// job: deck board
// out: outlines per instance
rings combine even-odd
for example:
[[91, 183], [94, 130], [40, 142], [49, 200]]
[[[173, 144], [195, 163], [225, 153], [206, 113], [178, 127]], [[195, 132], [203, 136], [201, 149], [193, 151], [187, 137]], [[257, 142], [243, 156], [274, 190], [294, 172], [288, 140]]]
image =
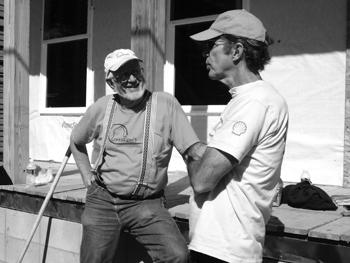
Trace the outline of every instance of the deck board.
[[340, 240], [345, 241], [349, 241], [348, 237], [350, 233], [350, 217], [342, 217], [335, 220], [329, 222], [311, 230], [310, 229], [309, 236], [311, 237], [320, 238], [329, 240], [340, 241]]

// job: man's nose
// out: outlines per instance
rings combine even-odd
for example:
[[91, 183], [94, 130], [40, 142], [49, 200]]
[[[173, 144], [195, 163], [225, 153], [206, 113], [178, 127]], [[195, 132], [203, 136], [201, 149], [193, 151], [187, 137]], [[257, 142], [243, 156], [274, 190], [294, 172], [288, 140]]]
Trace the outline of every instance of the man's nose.
[[136, 76], [132, 73], [129, 75], [128, 81], [133, 82], [137, 80]]
[[202, 57], [207, 58], [209, 55], [210, 51], [203, 51], [202, 53]]

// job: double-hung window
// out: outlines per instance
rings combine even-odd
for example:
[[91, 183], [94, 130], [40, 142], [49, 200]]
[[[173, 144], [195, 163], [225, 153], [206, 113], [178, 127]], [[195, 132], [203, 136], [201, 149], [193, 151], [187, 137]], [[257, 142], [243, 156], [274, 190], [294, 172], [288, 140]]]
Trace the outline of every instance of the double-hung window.
[[247, 8], [246, 4], [247, 0], [193, 0], [189, 1], [181, 0], [168, 0], [166, 40], [166, 61], [164, 69], [164, 90], [177, 98], [190, 120], [193, 127], [202, 141], [206, 141], [211, 128], [214, 127], [219, 117], [225, 106], [231, 98], [226, 86], [218, 81], [214, 81], [209, 79], [204, 57], [201, 55], [202, 51], [200, 47], [190, 36], [208, 28], [219, 14], [229, 10], [236, 9]]
[[199, 45], [188, 36], [197, 33], [210, 27], [218, 14], [229, 10], [242, 8], [242, 0], [201, 0], [185, 1], [171, 0], [168, 11], [169, 23], [167, 33], [167, 53], [167, 63], [165, 69], [165, 89], [176, 97], [182, 105], [198, 106], [201, 105], [225, 105], [230, 98], [229, 94], [220, 82], [209, 80], [205, 62], [205, 58], [201, 55], [202, 51]]
[[41, 112], [48, 113], [80, 112], [93, 98], [93, 86], [89, 68], [91, 63], [89, 53], [89, 36], [90, 22], [89, 0], [44, 0], [44, 8], [42, 40], [41, 85], [40, 104]]

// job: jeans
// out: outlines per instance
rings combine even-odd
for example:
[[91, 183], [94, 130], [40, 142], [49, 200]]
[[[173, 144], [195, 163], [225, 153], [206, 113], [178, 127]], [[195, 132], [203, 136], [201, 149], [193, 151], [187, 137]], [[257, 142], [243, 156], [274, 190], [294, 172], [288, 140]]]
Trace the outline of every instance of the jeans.
[[194, 251], [190, 251], [190, 255], [191, 263], [227, 263], [226, 261], [222, 261], [222, 260], [212, 257], [208, 255], [204, 254]]
[[85, 207], [82, 217], [83, 233], [80, 254], [80, 263], [113, 262], [118, 244], [121, 231], [127, 230], [141, 245], [143, 245], [154, 262], [171, 263], [183, 263], [188, 262], [188, 252], [186, 243], [175, 222], [164, 205], [164, 197], [159, 198], [140, 200], [124, 200], [117, 197], [113, 196], [105, 189], [93, 182], [89, 187], [87, 193]]

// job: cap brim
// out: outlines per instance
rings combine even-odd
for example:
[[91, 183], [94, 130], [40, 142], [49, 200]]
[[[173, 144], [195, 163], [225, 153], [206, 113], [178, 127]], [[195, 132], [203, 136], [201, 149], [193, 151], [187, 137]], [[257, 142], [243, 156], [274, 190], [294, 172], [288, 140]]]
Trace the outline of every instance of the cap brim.
[[142, 60], [136, 57], [132, 58], [130, 58], [124, 61], [119, 64], [116, 64], [110, 67], [107, 72], [109, 71], [113, 71], [113, 72], [118, 70], [119, 68], [125, 64], [130, 61], [135, 60], [142, 62], [143, 62]]
[[196, 34], [190, 36], [193, 40], [200, 41], [204, 41], [212, 39], [218, 37], [224, 33], [222, 33], [220, 32], [209, 28], [209, 29], [203, 31]]

